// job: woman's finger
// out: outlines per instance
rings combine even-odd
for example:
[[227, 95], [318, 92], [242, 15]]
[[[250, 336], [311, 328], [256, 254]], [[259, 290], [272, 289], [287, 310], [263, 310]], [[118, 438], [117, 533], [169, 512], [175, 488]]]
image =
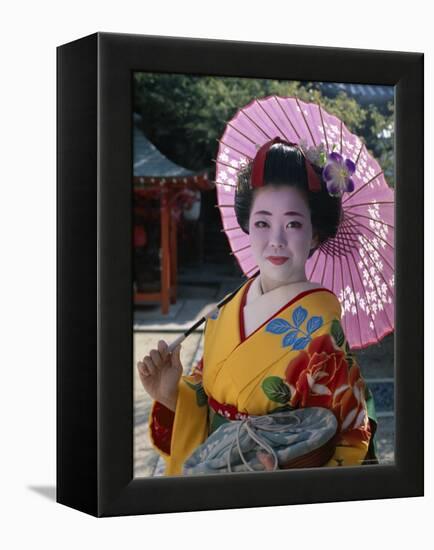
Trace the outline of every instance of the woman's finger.
[[178, 345], [174, 350], [171, 355], [171, 363], [172, 367], [179, 368], [183, 369], [182, 368], [181, 360], [180, 359], [181, 345]]
[[157, 369], [154, 363], [150, 357], [149, 356], [145, 356], [143, 360], [144, 364], [145, 364], [150, 375], [155, 375], [157, 371]]
[[157, 347], [160, 354], [163, 362], [165, 362], [169, 354], [168, 351], [168, 347], [167, 343], [163, 340], [159, 340]]
[[150, 351], [150, 357], [157, 368], [161, 367], [163, 362], [160, 353], [156, 350], [154, 349]]
[[139, 362], [138, 363], [138, 368], [139, 374], [143, 375], [144, 376], [149, 376], [149, 372], [146, 365], [141, 361]]
[[146, 371], [144, 367], [143, 369], [139, 371], [139, 375], [142, 380], [147, 379], [145, 378], [151, 377], [147, 369]]

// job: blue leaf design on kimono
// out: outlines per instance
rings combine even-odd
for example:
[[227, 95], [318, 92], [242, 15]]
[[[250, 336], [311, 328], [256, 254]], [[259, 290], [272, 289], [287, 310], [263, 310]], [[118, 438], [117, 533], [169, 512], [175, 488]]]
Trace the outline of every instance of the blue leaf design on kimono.
[[290, 324], [284, 319], [280, 318], [276, 318], [278, 319], [273, 319], [266, 327], [266, 331], [275, 334], [282, 334], [286, 332], [291, 328], [292, 328]]
[[296, 350], [301, 350], [305, 348], [309, 343], [311, 340], [311, 338], [307, 337], [303, 337], [296, 340], [296, 341], [293, 346], [293, 349]]
[[300, 306], [294, 310], [292, 318], [294, 323], [296, 327], [298, 327], [303, 323], [307, 316], [307, 310]]
[[319, 316], [314, 316], [309, 319], [309, 320], [307, 324], [307, 332], [310, 334], [314, 332], [320, 328], [323, 324], [323, 318]]
[[298, 330], [291, 330], [288, 334], [287, 333], [283, 339], [282, 344], [283, 347], [287, 347], [293, 345], [296, 339], [299, 332]]
[[218, 318], [219, 314], [219, 310], [216, 311], [209, 316], [210, 319], [215, 320]]

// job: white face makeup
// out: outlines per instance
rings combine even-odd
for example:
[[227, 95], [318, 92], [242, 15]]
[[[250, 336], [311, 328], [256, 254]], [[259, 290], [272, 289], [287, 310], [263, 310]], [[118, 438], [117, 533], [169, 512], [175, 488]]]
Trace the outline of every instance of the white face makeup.
[[293, 187], [284, 187], [264, 186], [256, 191], [249, 218], [249, 234], [252, 251], [260, 271], [262, 289], [266, 292], [283, 285], [302, 281], [306, 281], [305, 266], [310, 250], [316, 245], [316, 241], [313, 237], [313, 232], [308, 204], [300, 191]]

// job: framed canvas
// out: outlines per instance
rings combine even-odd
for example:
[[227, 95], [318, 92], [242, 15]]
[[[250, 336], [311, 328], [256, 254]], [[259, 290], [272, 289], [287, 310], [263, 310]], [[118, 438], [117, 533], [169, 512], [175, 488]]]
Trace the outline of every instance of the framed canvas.
[[[57, 502], [97, 516], [109, 516], [419, 496], [423, 491], [423, 54], [104, 33], [97, 33], [57, 48], [57, 201], [58, 223]], [[232, 229], [215, 213], [229, 207], [217, 193], [220, 184], [229, 197], [234, 165], [224, 151], [231, 134], [222, 132], [234, 126], [236, 112], [270, 98], [290, 97], [301, 116], [310, 101], [325, 101], [324, 115], [332, 109], [380, 145], [376, 151], [394, 196], [391, 220], [379, 223], [393, 234], [388, 244], [393, 253], [387, 282], [394, 288], [384, 307], [392, 306], [388, 328], [372, 322], [371, 329], [379, 339], [349, 346], [345, 361], [358, 362], [377, 403], [376, 421], [372, 425], [369, 451], [359, 465], [327, 463], [329, 467], [293, 467], [274, 470], [205, 472], [188, 475], [168, 466], [152, 435], [151, 396], [146, 393], [138, 367], [162, 338], [169, 343], [179, 339], [204, 314], [202, 305], [214, 305], [252, 274], [216, 222], [228, 232]], [[190, 372], [200, 360], [204, 343], [204, 323], [199, 323], [185, 341], [181, 359]], [[290, 381], [272, 377], [261, 386], [271, 400], [277, 383], [294, 398]], [[339, 297], [343, 315], [365, 305], [341, 289]], [[320, 321], [312, 316], [307, 334], [296, 341], [300, 351], [307, 344]], [[353, 147], [346, 125], [337, 130], [337, 144]], [[267, 323], [268, 333], [280, 338], [282, 325]], [[375, 273], [366, 271], [366, 280], [380, 289]], [[361, 148], [355, 160], [370, 165]], [[346, 186], [354, 170], [349, 162], [344, 180]], [[288, 329], [283, 345], [296, 345]], [[330, 137], [329, 128], [322, 118], [323, 135]], [[350, 423], [360, 411], [353, 408]], [[373, 235], [386, 243], [386, 235]]]

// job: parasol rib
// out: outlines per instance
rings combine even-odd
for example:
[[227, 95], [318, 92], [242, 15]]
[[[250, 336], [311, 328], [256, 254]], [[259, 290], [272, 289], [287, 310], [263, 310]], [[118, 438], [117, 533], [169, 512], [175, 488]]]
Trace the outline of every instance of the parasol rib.
[[[393, 273], [394, 269], [390, 264], [387, 258], [383, 254], [382, 250], [370, 242], [371, 246], [376, 250], [381, 258], [382, 261], [386, 263], [389, 268]], [[368, 251], [368, 250], [364, 244], [364, 243], [359, 241], [359, 244], [362, 245], [365, 250]], [[378, 236], [374, 233], [374, 235]]]
[[256, 98], [255, 101], [257, 104], [262, 110], [274, 125], [280, 134], [284, 136], [287, 141], [289, 142], [291, 141], [286, 134], [277, 124], [274, 120], [264, 108]]
[[[365, 257], [360, 256], [361, 259], [368, 274], [369, 278], [375, 289], [377, 295], [380, 299], [379, 287], [373, 278], [370, 272], [370, 266], [368, 266], [366, 262]], [[387, 313], [386, 308], [383, 308], [384, 313], [386, 316], [387, 322], [389, 326], [393, 326], [389, 318]], [[387, 287], [390, 293], [390, 288], [388, 287], [387, 282], [384, 278], [383, 273], [378, 269], [379, 276], [380, 275]], [[353, 260], [360, 276], [360, 272], [357, 263], [351, 251], [350, 252], [353, 257]], [[366, 291], [362, 281], [361, 280], [363, 288], [365, 292], [365, 299], [366, 297]], [[363, 247], [368, 255], [369, 255], [369, 251], [364, 247]], [[373, 262], [372, 257], [371, 260]]]
[[241, 111], [251, 122], [251, 123], [255, 125], [259, 131], [263, 133], [265, 137], [269, 140], [272, 139], [265, 130], [262, 129], [244, 110], [245, 109], [240, 109], [240, 113]]
[[235, 189], [237, 188], [237, 185], [223, 182], [220, 182], [215, 180], [211, 180], [211, 182], [217, 184], [215, 185], [227, 186], [231, 187]]
[[362, 218], [367, 219], [373, 221], [382, 225], [384, 225], [393, 230], [395, 229], [393, 225], [387, 223], [387, 222], [380, 220], [377, 219], [370, 216], [367, 216], [362, 214], [354, 213], [355, 214], [351, 213], [352, 219], [357, 218]]
[[[345, 220], [346, 223], [342, 225], [342, 239], [346, 241], [346, 243], [349, 239], [348, 238], [354, 236], [349, 232], [348, 228], [348, 224], [349, 225], [347, 220]], [[352, 248], [350, 246], [344, 255], [348, 265], [347, 253], [353, 255]], [[357, 315], [357, 320], [358, 320], [360, 335], [361, 333], [360, 321], [358, 309], [356, 303]], [[351, 273], [350, 272], [351, 284], [353, 291], [355, 290], [354, 283]], [[343, 284], [343, 280], [342, 261], [341, 264], [342, 287], [342, 292], [345, 285]], [[360, 339], [360, 344], [361, 342], [361, 337]]]
[[294, 132], [299, 140], [301, 139], [301, 137], [290, 119], [289, 116], [282, 106], [278, 100], [276, 96], [274, 96], [275, 99], [282, 112], [288, 121]]
[[368, 181], [353, 192], [344, 200], [342, 201], [342, 205], [346, 203], [347, 201], [351, 199], [369, 184], [383, 174], [383, 171], [381, 171], [373, 177]]
[[[365, 258], [359, 254], [362, 260], [364, 265], [368, 271], [368, 275], [369, 275], [377, 291], [377, 294], [379, 294], [378, 290], [378, 286], [376, 285], [375, 280], [373, 282], [368, 266], [365, 261]], [[375, 265], [375, 260], [372, 259], [371, 254], [369, 250], [362, 241], [362, 243], [360, 243], [373, 264]], [[386, 285], [389, 291], [393, 294], [390, 289], [387, 281], [384, 276], [383, 272], [377, 268], [378, 272], [382, 279], [384, 284]], [[390, 265], [385, 257], [383, 257], [378, 249], [375, 250], [380, 254], [381, 258], [387, 265], [393, 274], [394, 269]], [[388, 320], [389, 324], [391, 324], [389, 318]]]
[[250, 274], [251, 273], [256, 269], [258, 269], [258, 267], [256, 264], [253, 268], [248, 271], [247, 271], [246, 275]]
[[256, 141], [253, 140], [246, 135], [240, 130], [236, 127], [234, 126], [229, 122], [228, 121], [228, 126], [229, 126], [234, 130], [244, 137], [246, 139], [251, 142], [254, 146], [257, 146]]
[[327, 254], [326, 253], [323, 270], [321, 278], [321, 285], [323, 285], [324, 278], [326, 270], [326, 268], [329, 256], [331, 255]]
[[230, 251], [230, 255], [235, 255], [237, 253], [247, 249], [250, 248], [251, 245], [250, 244], [248, 245], [243, 247], [239, 249], [235, 250], [231, 252]]
[[321, 105], [318, 103], [320, 117], [324, 135], [326, 144], [327, 152], [329, 152], [330, 148], [329, 146], [327, 134], [323, 118]]
[[360, 149], [356, 159], [355, 162], [356, 167], [360, 158], [361, 153], [365, 145], [364, 144], [363, 142], [362, 145]]
[[358, 240], [352, 235], [343, 234], [342, 229], [348, 221], [345, 217], [339, 227], [338, 233], [335, 237], [330, 239], [326, 241], [322, 247], [322, 250], [332, 255], [343, 255], [346, 251], [346, 246], [350, 248], [354, 247], [355, 244], [358, 244]]
[[241, 171], [244, 168], [237, 168], [234, 166], [226, 163], [220, 160], [216, 159], [211, 159], [212, 162], [216, 164], [218, 163], [222, 165], [232, 169], [236, 171], [237, 172]]
[[376, 204], [389, 205], [393, 205], [396, 203], [393, 201], [380, 201], [374, 200], [371, 202], [352, 204], [346, 206], [345, 210], [347, 211], [350, 209], [356, 208], [362, 206], [369, 206], [367, 205], [375, 206]]
[[304, 122], [309, 133], [314, 146], [316, 147], [316, 141], [314, 137], [310, 127], [307, 121], [304, 113], [300, 105], [299, 101], [297, 97], [295, 97], [296, 102], [302, 116]]
[[238, 153], [246, 157], [251, 161], [254, 159], [249, 155], [235, 148], [234, 146], [230, 145], [222, 140], [215, 140], [218, 142]]
[[[382, 241], [392, 250], [394, 250], [394, 248], [388, 241], [384, 239], [372, 230], [372, 229], [357, 221], [351, 220], [354, 223], [359, 227], [361, 227], [373, 234], [376, 238]], [[379, 249], [375, 247], [378, 252], [380, 252], [380, 249]]]
[[[345, 286], [344, 281], [343, 266], [343, 262], [341, 261], [340, 260], [339, 265], [341, 273], [341, 283], [342, 287], [341, 291], [343, 296]], [[346, 334], [348, 330], [349, 332], [349, 326], [347, 326], [347, 319], [346, 315], [341, 313], [341, 318], [344, 322], [345, 328], [345, 332]], [[358, 333], [360, 345], [362, 344], [361, 339], [361, 332], [359, 327], [359, 335]], [[342, 303], [340, 308], [344, 309]]]
[[225, 228], [221, 229], [220, 232], [224, 232], [237, 230], [238, 229], [242, 231], [240, 227], [241, 226], [235, 226], [237, 227]]
[[[329, 254], [339, 256], [345, 254], [347, 249], [346, 247], [351, 248], [358, 244], [358, 240], [355, 239], [353, 235], [348, 235], [344, 234], [340, 231], [336, 237], [325, 242], [322, 246], [322, 250]], [[341, 225], [343, 226], [343, 221]]]
[[[371, 319], [374, 328], [372, 329], [375, 335], [375, 340], [378, 342], [380, 339], [377, 332], [374, 317], [372, 316], [371, 309], [369, 302], [367, 299], [366, 290], [363, 284], [357, 264], [353, 255], [351, 253], [351, 257], [354, 263], [354, 266], [356, 271], [364, 293], [366, 302], [369, 308], [369, 316]], [[349, 261], [347, 256], [346, 259], [352, 284], [354, 286], [354, 282], [352, 276]], [[356, 308], [358, 313], [357, 314], [358, 321], [360, 327], [359, 310], [357, 304], [357, 300], [355, 299]]]
[[[317, 257], [313, 268], [310, 273], [309, 279], [311, 279], [313, 276], [317, 266], [318, 262], [320, 258], [320, 254], [318, 253], [317, 253]], [[317, 252], [319, 251], [315, 251]]]
[[333, 293], [335, 292], [334, 287], [335, 289], [335, 263], [336, 259], [333, 255], [333, 262], [332, 279], [332, 287], [331, 289]]
[[[363, 347], [362, 340], [362, 333], [360, 321], [360, 312], [358, 306], [356, 296], [355, 298], [355, 305], [357, 313], [356, 315], [359, 328], [359, 335], [360, 347]], [[348, 267], [348, 272], [351, 282], [351, 288], [355, 290], [354, 282], [350, 266], [349, 260], [347, 255], [344, 257]], [[374, 326], [374, 331], [377, 342], [378, 340], [378, 335], [376, 331], [375, 326], [374, 319], [370, 313], [371, 320]], [[357, 264], [355, 262], [355, 268], [360, 281], [363, 288], [363, 285], [358, 268]], [[352, 257], [354, 261], [354, 257], [352, 256]], [[366, 292], [365, 295], [366, 298]]]

